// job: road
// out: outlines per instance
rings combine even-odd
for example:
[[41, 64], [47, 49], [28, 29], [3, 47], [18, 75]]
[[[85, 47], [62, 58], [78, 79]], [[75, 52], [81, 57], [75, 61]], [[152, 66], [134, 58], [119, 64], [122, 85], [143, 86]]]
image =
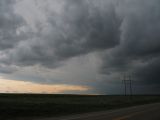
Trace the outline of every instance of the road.
[[160, 120], [160, 103], [154, 103], [156, 104], [151, 104], [138, 106], [127, 108], [126, 108], [115, 110], [110, 111], [96, 112], [85, 114], [74, 115], [72, 116], [57, 118], [51, 118], [37, 119], [40, 120]]

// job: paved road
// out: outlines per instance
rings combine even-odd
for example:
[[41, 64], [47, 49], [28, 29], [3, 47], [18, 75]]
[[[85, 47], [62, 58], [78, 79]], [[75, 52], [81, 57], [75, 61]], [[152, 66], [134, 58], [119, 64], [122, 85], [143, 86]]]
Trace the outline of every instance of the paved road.
[[109, 111], [103, 112], [97, 112], [85, 114], [71, 116], [58, 118], [54, 118], [38, 119], [41, 120], [160, 120], [160, 103], [154, 103], [156, 104], [151, 104], [139, 106], [132, 107], [128, 108], [124, 108], [122, 109]]

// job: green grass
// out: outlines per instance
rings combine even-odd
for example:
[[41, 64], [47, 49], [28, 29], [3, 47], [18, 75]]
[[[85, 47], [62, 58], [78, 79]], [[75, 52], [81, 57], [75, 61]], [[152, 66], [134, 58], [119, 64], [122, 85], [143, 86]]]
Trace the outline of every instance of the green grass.
[[79, 95], [60, 95], [34, 94], [0, 94], [0, 118], [2, 119], [6, 118], [25, 117], [33, 117], [40, 116], [38, 117], [53, 116], [58, 116], [70, 114], [81, 113], [87, 112], [96, 111], [106, 110], [119, 108], [136, 105], [156, 102], [160, 102], [160, 96], [132, 96], [132, 98], [128, 96], [111, 96], [99, 95], [95, 96]]

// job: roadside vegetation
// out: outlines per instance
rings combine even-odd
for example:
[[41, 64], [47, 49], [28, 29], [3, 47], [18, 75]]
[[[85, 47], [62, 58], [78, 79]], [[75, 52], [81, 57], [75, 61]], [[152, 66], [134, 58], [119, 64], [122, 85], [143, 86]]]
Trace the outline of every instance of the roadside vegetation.
[[160, 102], [160, 96], [149, 96], [143, 95], [145, 96], [140, 95], [134, 96], [124, 96], [116, 95], [118, 96], [106, 95], [62, 95], [42, 94], [0, 94], [0, 119], [8, 118], [25, 117], [47, 117], [52, 116], [52, 117], [56, 116], [60, 116], [64, 115], [81, 113], [97, 111], [101, 111], [105, 110], [114, 109], [131, 106], [143, 104], [153, 103], [156, 102]]

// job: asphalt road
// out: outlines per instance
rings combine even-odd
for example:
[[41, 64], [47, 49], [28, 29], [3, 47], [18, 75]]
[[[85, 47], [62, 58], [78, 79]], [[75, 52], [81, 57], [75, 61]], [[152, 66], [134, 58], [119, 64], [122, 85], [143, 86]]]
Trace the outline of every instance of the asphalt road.
[[51, 118], [37, 119], [40, 120], [160, 120], [160, 103], [154, 103], [156, 104], [151, 104], [138, 106], [127, 108], [120, 109], [116, 110], [100, 112], [95, 112], [86, 114], [82, 114], [70, 116], [58, 118]]

